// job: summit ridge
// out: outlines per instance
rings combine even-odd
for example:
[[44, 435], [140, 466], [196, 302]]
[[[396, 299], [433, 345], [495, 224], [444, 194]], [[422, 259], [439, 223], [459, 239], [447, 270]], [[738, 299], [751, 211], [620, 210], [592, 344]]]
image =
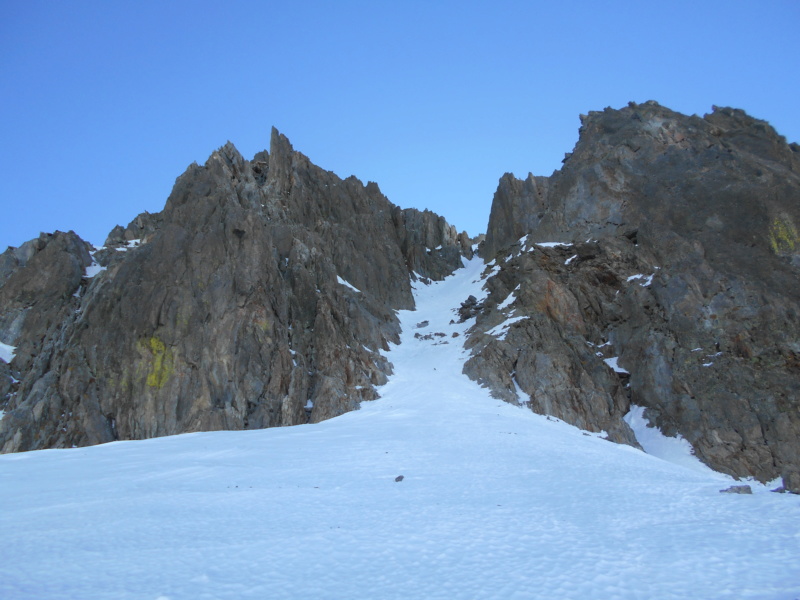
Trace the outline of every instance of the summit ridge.
[[768, 124], [737, 109], [718, 108], [703, 117], [682, 115], [651, 101], [582, 115], [579, 142], [552, 176], [501, 177], [492, 205], [485, 240], [471, 239], [434, 212], [395, 207], [375, 183], [340, 177], [313, 164], [273, 128], [269, 149], [246, 161], [230, 142], [179, 176], [162, 212], [141, 214], [127, 226], [114, 228], [102, 248], [95, 248], [71, 232], [47, 234], [0, 255], [0, 340], [10, 361], [0, 360], [0, 450], [8, 452], [87, 445], [196, 431], [251, 429], [319, 422], [353, 410], [378, 397], [393, 368], [387, 350], [401, 339], [397, 311], [414, 308], [413, 286], [446, 278], [477, 254], [486, 262], [484, 297], [469, 293], [452, 319], [473, 324], [449, 344], [465, 344], [464, 372], [500, 398], [632, 446], [639, 444], [625, 417], [634, 410], [667, 435], [680, 435], [706, 464], [729, 475], [771, 481], [781, 476], [784, 489], [800, 492], [800, 147], [789, 143]]

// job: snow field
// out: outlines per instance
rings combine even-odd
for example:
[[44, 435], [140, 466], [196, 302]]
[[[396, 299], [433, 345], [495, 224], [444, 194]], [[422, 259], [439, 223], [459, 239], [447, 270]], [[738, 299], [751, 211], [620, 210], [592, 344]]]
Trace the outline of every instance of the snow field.
[[[416, 282], [418, 311], [402, 313], [402, 343], [388, 354], [396, 369], [379, 400], [362, 404], [362, 409], [319, 424], [257, 431], [203, 433], [69, 450], [52, 450], [0, 456], [0, 598], [162, 598], [469, 599], [748, 598], [792, 600], [800, 596], [800, 498], [755, 487], [753, 496], [720, 494], [733, 480], [710, 471], [696, 471], [590, 435], [568, 425], [497, 400], [461, 374], [464, 332], [471, 323], [449, 324], [458, 305], [471, 294], [482, 297], [479, 260], [446, 280], [429, 286]], [[430, 340], [414, 339], [414, 333], [445, 333]]]

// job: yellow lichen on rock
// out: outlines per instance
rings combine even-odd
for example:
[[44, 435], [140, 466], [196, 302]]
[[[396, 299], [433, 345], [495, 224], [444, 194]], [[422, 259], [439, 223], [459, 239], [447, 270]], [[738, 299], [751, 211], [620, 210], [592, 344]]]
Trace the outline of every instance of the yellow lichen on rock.
[[789, 218], [785, 217], [781, 217], [774, 220], [770, 228], [769, 238], [771, 247], [776, 254], [784, 254], [794, 252], [800, 242], [800, 237], [795, 226]]
[[147, 385], [158, 389], [162, 388], [174, 371], [173, 358], [172, 351], [157, 337], [153, 336], [147, 341], [141, 343], [151, 354], [150, 360], [151, 360], [150, 368], [146, 378]]

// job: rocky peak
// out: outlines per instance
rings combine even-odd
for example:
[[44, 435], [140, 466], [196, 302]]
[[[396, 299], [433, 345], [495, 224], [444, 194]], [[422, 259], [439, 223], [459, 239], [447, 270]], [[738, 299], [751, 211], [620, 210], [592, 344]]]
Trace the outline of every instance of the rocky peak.
[[[200, 430], [256, 428], [318, 421], [357, 408], [361, 401], [373, 399], [392, 367], [380, 353], [399, 338], [395, 309], [414, 307], [409, 278], [418, 275], [438, 279], [460, 266], [461, 251], [471, 252], [470, 241], [433, 213], [399, 209], [385, 198], [376, 184], [364, 185], [354, 177], [342, 180], [293, 150], [287, 138], [273, 129], [269, 151], [246, 161], [230, 142], [212, 153], [204, 165], [193, 164], [178, 178], [161, 214], [141, 214], [127, 226], [113, 229], [103, 249], [90, 254], [74, 233], [32, 256], [30, 245], [3, 255], [0, 289], [0, 340], [17, 346], [10, 394], [0, 426], [0, 446], [4, 451], [91, 444], [119, 439], [134, 439]], [[26, 278], [39, 254], [58, 279]]]
[[[492, 293], [477, 319], [471, 343], [475, 353], [465, 371], [491, 385], [498, 397], [510, 396], [516, 380], [533, 408], [583, 426], [590, 422], [622, 441], [627, 436], [622, 419], [630, 403], [646, 407], [651, 422], [670, 434], [680, 434], [692, 444], [696, 454], [717, 470], [767, 481], [781, 475], [787, 488], [800, 491], [800, 345], [800, 202], [800, 161], [795, 148], [770, 126], [737, 109], [718, 108], [703, 117], [682, 115], [652, 102], [582, 115], [579, 141], [561, 169], [548, 178], [501, 178], [492, 207], [483, 258], [500, 270], [488, 282]], [[519, 317], [502, 340], [485, 334], [511, 315]], [[510, 307], [499, 313], [496, 308], [518, 286]], [[603, 364], [612, 357], [620, 372]], [[563, 242], [562, 246], [536, 245], [545, 242]], [[615, 372], [619, 383], [608, 381]]]
[[68, 316], [70, 307], [73, 303], [73, 295], [79, 287], [86, 268], [93, 262], [88, 252], [89, 246], [72, 231], [65, 233], [58, 231], [52, 234], [43, 233], [36, 239], [25, 243], [19, 248], [8, 248], [2, 256], [3, 269], [0, 278], [0, 342], [16, 347], [15, 364], [24, 369], [41, 350], [46, 337], [53, 328], [58, 328], [63, 320]]
[[[464, 345], [472, 352], [464, 371], [503, 398], [629, 444], [637, 443], [624, 418], [634, 404], [664, 433], [684, 436], [701, 459], [720, 471], [767, 481], [781, 475], [785, 488], [800, 492], [800, 198], [800, 150], [766, 124], [736, 109], [720, 108], [703, 117], [682, 115], [652, 102], [582, 115], [579, 142], [551, 177], [500, 178], [481, 252], [487, 263], [485, 298], [466, 297], [458, 318], [474, 321]], [[17, 349], [10, 364], [0, 361], [0, 450], [10, 451], [89, 444], [202, 430], [258, 428], [319, 421], [353, 409], [376, 396], [392, 367], [381, 352], [399, 339], [396, 310], [414, 308], [411, 279], [441, 279], [460, 266], [475, 242], [432, 212], [395, 207], [375, 183], [340, 177], [315, 165], [274, 128], [269, 149], [246, 161], [230, 142], [214, 152], [204, 165], [193, 164], [178, 178], [162, 212], [142, 215], [110, 233], [104, 249], [94, 250], [72, 233], [46, 235], [0, 255], [0, 341]]]
[[291, 189], [291, 183], [292, 163], [295, 153], [290, 141], [273, 126], [271, 132], [269, 158], [269, 171], [267, 177], [267, 184], [274, 195], [279, 198], [288, 196]]
[[[800, 175], [800, 157], [769, 125], [735, 109], [718, 109], [702, 118], [685, 116], [651, 102], [616, 110], [608, 109], [583, 115], [579, 141], [560, 171], [547, 178], [536, 178], [535, 194], [531, 181], [513, 183], [507, 176], [501, 180], [492, 208], [484, 251], [486, 261], [530, 231], [537, 241], [575, 241], [639, 229], [641, 237], [656, 236], [665, 227], [685, 239], [704, 238], [712, 248], [711, 238], [725, 237], [727, 241], [753, 249], [741, 254], [751, 276], [762, 276], [766, 271], [758, 266], [762, 258], [774, 253], [772, 247], [778, 245], [797, 263], [796, 253], [785, 251], [792, 245], [792, 228], [800, 216], [797, 202], [788, 202], [787, 190], [797, 185]], [[512, 226], [506, 219], [507, 215], [522, 215]]]

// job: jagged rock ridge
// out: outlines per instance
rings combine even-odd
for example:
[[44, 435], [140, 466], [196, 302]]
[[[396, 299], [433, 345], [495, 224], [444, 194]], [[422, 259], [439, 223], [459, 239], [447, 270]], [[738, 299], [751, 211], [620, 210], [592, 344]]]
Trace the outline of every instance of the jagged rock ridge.
[[[528, 400], [533, 409], [594, 430], [605, 429], [614, 440], [630, 441], [630, 432], [622, 419], [631, 403], [647, 407], [646, 416], [664, 432], [684, 436], [700, 458], [717, 470], [767, 481], [782, 475], [785, 487], [800, 492], [800, 169], [800, 146], [789, 144], [766, 123], [735, 109], [718, 109], [704, 117], [687, 117], [650, 102], [582, 116], [580, 139], [561, 170], [548, 177], [529, 177], [523, 181], [505, 174], [495, 195], [482, 255], [494, 270], [488, 284], [490, 295], [477, 314], [477, 325], [469, 342], [474, 354], [464, 370], [510, 401]], [[510, 316], [520, 319], [508, 326], [504, 339], [485, 333]], [[535, 242], [567, 242], [564, 246], [536, 246]]]
[[398, 325], [394, 310], [413, 307], [409, 277], [441, 278], [460, 265], [462, 253], [471, 256], [471, 241], [431, 211], [401, 210], [388, 201], [373, 182], [365, 186], [353, 176], [344, 180], [312, 164], [274, 129], [269, 150], [247, 162], [230, 143], [213, 153], [204, 166], [192, 165], [177, 181], [162, 213], [139, 215], [127, 228], [115, 227], [104, 248], [96, 252], [73, 233], [46, 235], [0, 256], [0, 341], [17, 347], [10, 378], [0, 376], [10, 394], [0, 426], [0, 447], [4, 452], [137, 439], [200, 430], [258, 428], [318, 421], [358, 407], [359, 401], [373, 399], [392, 367], [379, 352], [397, 339]]
[[[460, 318], [477, 320], [465, 345], [473, 351], [464, 372], [490, 386], [495, 395], [594, 431], [605, 430], [614, 441], [637, 444], [623, 418], [632, 404], [644, 406], [651, 421], [668, 434], [682, 434], [708, 465], [731, 474], [769, 480], [781, 475], [787, 489], [800, 492], [800, 330], [799, 146], [788, 143], [767, 124], [734, 109], [718, 109], [702, 118], [683, 116], [651, 102], [582, 116], [580, 141], [552, 177], [501, 178], [481, 252], [488, 263], [486, 301], [465, 299]], [[274, 130], [269, 150], [247, 161], [229, 144], [180, 176], [163, 212], [143, 215], [111, 232], [104, 248], [96, 251], [72, 233], [47, 235], [0, 255], [0, 341], [18, 349], [11, 366], [0, 361], [0, 397], [8, 397], [0, 429], [2, 451], [89, 444], [198, 430], [254, 428], [315, 421], [342, 413], [373, 397], [391, 367], [379, 352], [398, 336], [394, 310], [413, 306], [409, 278], [441, 278], [457, 268], [473, 243], [435, 214], [393, 207], [375, 184], [340, 178], [313, 165]]]

